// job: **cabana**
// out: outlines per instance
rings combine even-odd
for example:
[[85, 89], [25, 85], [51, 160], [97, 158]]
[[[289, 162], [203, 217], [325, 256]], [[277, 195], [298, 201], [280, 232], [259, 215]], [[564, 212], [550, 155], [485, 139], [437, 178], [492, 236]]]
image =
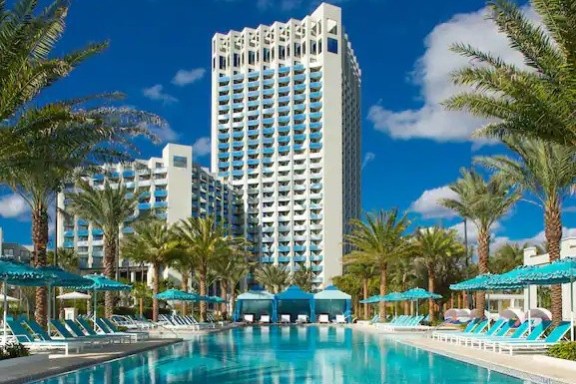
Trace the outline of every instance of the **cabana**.
[[328, 314], [330, 320], [335, 320], [336, 315], [344, 315], [347, 322], [350, 322], [351, 316], [351, 295], [341, 291], [335, 286], [332, 285], [327, 287], [322, 291], [317, 293], [314, 295], [315, 305], [315, 311], [316, 315], [323, 314]]
[[257, 291], [253, 290], [240, 294], [237, 298], [233, 316], [233, 321], [239, 321], [243, 319], [245, 314], [253, 314], [256, 319], [260, 319], [262, 315], [267, 315], [271, 316], [272, 323], [277, 321], [277, 304], [274, 295], [266, 291]]
[[293, 322], [297, 319], [299, 315], [305, 315], [309, 317], [310, 322], [315, 322], [315, 304], [314, 295], [306, 292], [296, 285], [292, 285], [282, 292], [276, 295], [276, 299], [278, 303], [278, 311], [281, 315], [286, 314], [290, 316], [290, 321]]

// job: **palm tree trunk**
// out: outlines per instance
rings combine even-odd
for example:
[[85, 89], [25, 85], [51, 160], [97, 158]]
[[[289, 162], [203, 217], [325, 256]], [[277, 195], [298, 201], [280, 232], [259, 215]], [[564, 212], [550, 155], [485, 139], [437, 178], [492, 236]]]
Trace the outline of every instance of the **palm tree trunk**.
[[[562, 228], [561, 209], [559, 200], [557, 196], [550, 196], [545, 207], [545, 235], [547, 242], [550, 262], [557, 261], [560, 257], [560, 251], [562, 235]], [[562, 319], [562, 296], [561, 285], [555, 285], [551, 287], [552, 320], [556, 326]]]
[[[200, 268], [199, 271], [199, 292], [201, 296], [205, 296], [206, 295], [207, 287], [207, 272], [204, 268]], [[199, 311], [200, 321], [204, 322], [206, 318], [206, 312], [207, 308], [206, 303], [205, 301], [200, 301], [199, 306]]]
[[158, 300], [156, 297], [159, 291], [160, 271], [161, 266], [157, 263], [153, 264], [154, 275], [153, 280], [153, 311], [152, 309], [153, 322], [157, 322], [158, 320], [159, 309]]
[[[188, 292], [189, 281], [189, 277], [188, 272], [184, 272], [183, 274], [182, 272], [181, 290], [186, 292], [187, 290]], [[182, 301], [181, 306], [181, 314], [186, 317], [187, 311], [187, 305], [186, 301]]]
[[[380, 276], [380, 295], [382, 296], [386, 295], [387, 281], [387, 263], [385, 263], [381, 265]], [[379, 305], [379, 316], [381, 321], [385, 321], [386, 317], [386, 303], [384, 302], [380, 302]]]
[[[104, 272], [105, 276], [111, 279], [114, 279], [114, 271], [116, 254], [117, 242], [115, 236], [112, 234], [105, 236], [104, 253]], [[114, 303], [114, 293], [111, 291], [105, 291], [105, 317], [109, 318], [113, 315]]]
[[228, 293], [227, 295], [228, 289], [228, 280], [224, 279], [220, 281], [221, 298], [225, 301], [221, 304], [221, 309], [222, 319], [226, 319], [227, 317], [227, 299]]
[[[368, 296], [368, 279], [364, 278], [362, 282], [363, 288], [363, 299], [366, 300]], [[364, 303], [363, 307], [364, 311], [364, 318], [367, 319], [369, 318], [368, 311], [368, 303]]]
[[[489, 249], [490, 235], [489, 228], [480, 227], [478, 235], [478, 262], [479, 274], [484, 274], [489, 272]], [[482, 316], [484, 314], [485, 306], [485, 293], [481, 291], [477, 293], [476, 307], [479, 311]]]
[[[47, 258], [46, 251], [48, 240], [48, 215], [46, 209], [41, 205], [33, 210], [32, 217], [32, 234], [34, 246], [34, 263], [35, 267], [44, 267], [47, 263]], [[35, 320], [44, 327], [47, 323], [46, 310], [46, 295], [47, 291], [45, 287], [39, 287], [36, 289], [35, 300]]]
[[[434, 270], [431, 265], [428, 269], [428, 290], [433, 293], [434, 293], [435, 287], [435, 275]], [[435, 320], [434, 300], [431, 297], [429, 300], [429, 321], [431, 322]]]

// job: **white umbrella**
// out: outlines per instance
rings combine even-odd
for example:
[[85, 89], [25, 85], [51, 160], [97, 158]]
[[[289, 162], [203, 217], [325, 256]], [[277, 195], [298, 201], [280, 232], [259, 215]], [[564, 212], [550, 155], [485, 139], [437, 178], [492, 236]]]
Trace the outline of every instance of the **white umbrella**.
[[86, 300], [91, 298], [91, 295], [79, 292], [74, 291], [74, 292], [65, 293], [57, 296], [58, 299], [65, 300]]
[[16, 302], [20, 301], [19, 299], [11, 296], [6, 295], [5, 297], [0, 295], [0, 302], [4, 302], [4, 298], [6, 301], [7, 302]]

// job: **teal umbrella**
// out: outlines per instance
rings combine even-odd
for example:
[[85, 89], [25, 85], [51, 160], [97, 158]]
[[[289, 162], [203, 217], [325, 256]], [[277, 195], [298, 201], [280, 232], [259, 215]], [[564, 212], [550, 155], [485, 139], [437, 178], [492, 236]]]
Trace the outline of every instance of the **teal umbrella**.
[[389, 302], [394, 302], [405, 301], [406, 299], [402, 293], [396, 292], [392, 292], [383, 296], [382, 297], [382, 301]]
[[3, 283], [4, 311], [3, 316], [3, 332], [2, 345], [5, 345], [7, 340], [7, 313], [8, 309], [7, 292], [7, 288], [8, 284], [13, 285], [23, 285], [27, 283], [44, 281], [46, 276], [41, 272], [27, 265], [17, 262], [5, 259], [1, 259], [0, 262], [0, 278]]
[[482, 274], [475, 277], [455, 284], [451, 284], [450, 287], [451, 290], [460, 291], [482, 291], [487, 290], [487, 284], [494, 275], [487, 273], [489, 274]]
[[574, 288], [573, 284], [576, 279], [576, 257], [570, 257], [555, 261], [547, 265], [535, 268], [525, 274], [525, 280], [531, 284], [538, 285], [552, 285], [570, 283], [571, 318], [571, 340], [574, 341], [574, 320]]
[[226, 301], [220, 297], [216, 296], [208, 296], [210, 302], [218, 304], [220, 303], [224, 303]]
[[404, 300], [416, 301], [416, 308], [417, 316], [419, 311], [418, 304], [419, 300], [434, 299], [439, 299], [443, 296], [425, 290], [421, 288], [414, 288], [409, 290], [402, 293]]
[[360, 301], [360, 303], [365, 304], [373, 304], [382, 301], [380, 295], [374, 295], [370, 297], [369, 297], [366, 299]]
[[199, 295], [175, 289], [170, 289], [160, 293], [155, 296], [158, 299], [166, 301], [196, 301], [199, 299]]
[[92, 284], [90, 288], [94, 291], [93, 297], [94, 313], [94, 325], [96, 328], [97, 306], [97, 291], [118, 291], [131, 290], [133, 286], [126, 284], [110, 279], [105, 276], [96, 274], [92, 274], [90, 275], [85, 275], [83, 279], [87, 280], [87, 284]]

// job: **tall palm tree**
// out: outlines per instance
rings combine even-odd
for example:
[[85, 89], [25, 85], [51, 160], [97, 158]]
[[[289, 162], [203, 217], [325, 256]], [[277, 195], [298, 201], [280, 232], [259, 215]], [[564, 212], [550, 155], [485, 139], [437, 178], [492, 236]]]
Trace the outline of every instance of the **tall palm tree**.
[[[498, 219], [508, 212], [520, 197], [518, 191], [512, 189], [512, 183], [508, 180], [499, 176], [492, 176], [486, 182], [475, 170], [461, 169], [461, 178], [451, 185], [450, 189], [457, 194], [456, 198], [439, 200], [441, 204], [454, 211], [462, 217], [469, 220], [477, 227], [478, 233], [478, 272], [482, 274], [489, 272], [489, 259], [490, 229]], [[485, 307], [485, 296], [480, 292], [477, 296], [477, 309], [483, 311]]]
[[229, 301], [233, 303], [235, 299], [237, 286], [241, 281], [246, 279], [250, 270], [251, 264], [243, 253], [237, 253], [232, 250], [229, 254], [224, 253], [223, 257], [212, 266], [213, 270], [218, 277], [220, 286], [221, 297], [224, 301], [221, 306], [221, 311], [224, 318], [228, 317], [227, 316], [228, 305]]
[[[104, 242], [104, 272], [107, 277], [114, 278], [114, 273], [118, 251], [117, 246], [119, 241], [120, 229], [124, 222], [133, 216], [137, 205], [138, 200], [138, 196], [127, 197], [128, 190], [124, 184], [120, 184], [114, 188], [107, 182], [104, 183], [103, 189], [95, 189], [87, 182], [79, 179], [78, 184], [81, 189], [79, 193], [68, 194], [69, 204], [67, 208], [67, 212], [90, 222], [94, 226], [101, 228], [103, 232]], [[113, 315], [113, 292], [106, 292], [105, 299], [105, 313], [108, 318]]]
[[[367, 299], [369, 295], [369, 280], [376, 275], [376, 268], [374, 264], [358, 262], [347, 265], [346, 269], [346, 273], [351, 275], [355, 277], [361, 281], [362, 291], [362, 296], [363, 300]], [[365, 303], [363, 305], [364, 317], [366, 320], [369, 316], [369, 304]]]
[[[438, 266], [446, 263], [446, 260], [455, 257], [465, 254], [465, 247], [458, 241], [456, 231], [435, 227], [425, 228], [416, 230], [412, 239], [416, 260], [425, 266], [427, 272], [428, 282], [428, 290], [435, 293]], [[431, 321], [435, 320], [434, 299], [429, 299], [429, 315]]]
[[308, 292], [312, 290], [314, 275], [313, 271], [308, 267], [303, 266], [298, 270], [293, 272], [291, 278], [292, 284], [298, 286], [304, 290]]
[[507, 37], [510, 47], [522, 56], [526, 65], [522, 68], [506, 62], [490, 53], [481, 51], [465, 44], [458, 44], [453, 47], [454, 51], [467, 58], [471, 65], [454, 73], [454, 83], [472, 88], [447, 100], [446, 104], [449, 109], [469, 111], [475, 115], [490, 119], [490, 123], [477, 133], [481, 135], [498, 136], [518, 135], [555, 141], [560, 144], [569, 144], [573, 146], [576, 142], [576, 121], [574, 112], [576, 104], [576, 61], [575, 57], [576, 35], [576, 5], [574, 1], [558, 0], [530, 0], [531, 5], [540, 17], [537, 23], [533, 21], [514, 2], [507, 0], [494, 0], [489, 3], [489, 16], [500, 32]]
[[[58, 266], [68, 271], [76, 273], [78, 272], [80, 268], [79, 257], [75, 250], [70, 248], [58, 248]], [[47, 262], [50, 264], [54, 264], [55, 256], [54, 251], [47, 251]]]
[[[190, 281], [192, 272], [194, 265], [194, 260], [188, 253], [182, 252], [172, 263], [173, 268], [180, 273], [181, 277], [181, 291], [188, 291], [190, 287]], [[188, 306], [184, 300], [181, 304], [181, 311], [182, 315], [186, 315]]]
[[269, 292], [276, 294], [284, 290], [290, 283], [290, 274], [285, 268], [275, 265], [268, 264], [264, 264], [255, 270], [255, 280], [264, 286]]
[[[415, 281], [417, 277], [417, 272], [414, 267], [412, 255], [411, 254], [404, 257], [395, 259], [391, 266], [390, 271], [390, 286], [393, 287], [393, 290], [403, 292], [414, 286]], [[402, 303], [404, 312], [406, 315], [409, 311], [410, 303], [406, 301]]]
[[496, 250], [493, 255], [492, 254], [490, 263], [492, 273], [501, 274], [509, 271], [519, 266], [523, 265], [523, 260], [524, 250], [529, 244], [520, 245], [515, 243], [506, 243]]
[[[571, 193], [576, 177], [576, 152], [574, 148], [544, 141], [509, 136], [503, 139], [505, 145], [517, 155], [513, 157], [505, 156], [484, 157], [475, 159], [481, 164], [497, 172], [500, 177], [509, 180], [517, 185], [522, 192], [528, 192], [529, 196], [537, 199], [537, 204], [544, 210], [544, 226], [550, 261], [554, 261], [560, 259], [560, 245], [562, 237], [562, 223], [561, 208], [563, 200]], [[552, 314], [555, 321], [560, 321], [562, 317], [562, 308], [561, 285], [552, 286], [551, 294], [552, 298]]]
[[[193, 261], [194, 269], [198, 275], [199, 289], [200, 295], [207, 295], [207, 290], [209, 273], [211, 265], [221, 257], [228, 252], [228, 246], [233, 242], [231, 238], [227, 237], [223, 227], [215, 221], [213, 217], [208, 217], [200, 218], [192, 217], [178, 223], [175, 227], [175, 232], [182, 248], [187, 252]], [[206, 302], [200, 301], [200, 318], [204, 322], [206, 314]]]
[[[411, 246], [404, 236], [404, 233], [409, 225], [409, 221], [405, 215], [400, 216], [396, 208], [389, 211], [381, 211], [376, 214], [367, 214], [365, 222], [358, 220], [352, 220], [352, 232], [346, 236], [346, 241], [353, 247], [353, 251], [349, 254], [345, 256], [345, 263], [356, 263], [360, 262], [375, 265], [380, 275], [380, 295], [385, 295], [387, 290], [388, 266], [393, 260], [406, 256], [410, 251]], [[380, 318], [386, 319], [386, 307], [384, 302], [380, 302], [379, 312]]]
[[170, 266], [184, 252], [179, 246], [173, 229], [168, 226], [166, 222], [154, 219], [137, 223], [134, 227], [134, 234], [128, 235], [122, 239], [122, 254], [127, 258], [136, 262], [142, 262], [151, 265], [153, 270], [153, 321], [157, 321], [158, 317], [158, 300], [156, 299], [159, 289], [161, 272], [163, 268]]

